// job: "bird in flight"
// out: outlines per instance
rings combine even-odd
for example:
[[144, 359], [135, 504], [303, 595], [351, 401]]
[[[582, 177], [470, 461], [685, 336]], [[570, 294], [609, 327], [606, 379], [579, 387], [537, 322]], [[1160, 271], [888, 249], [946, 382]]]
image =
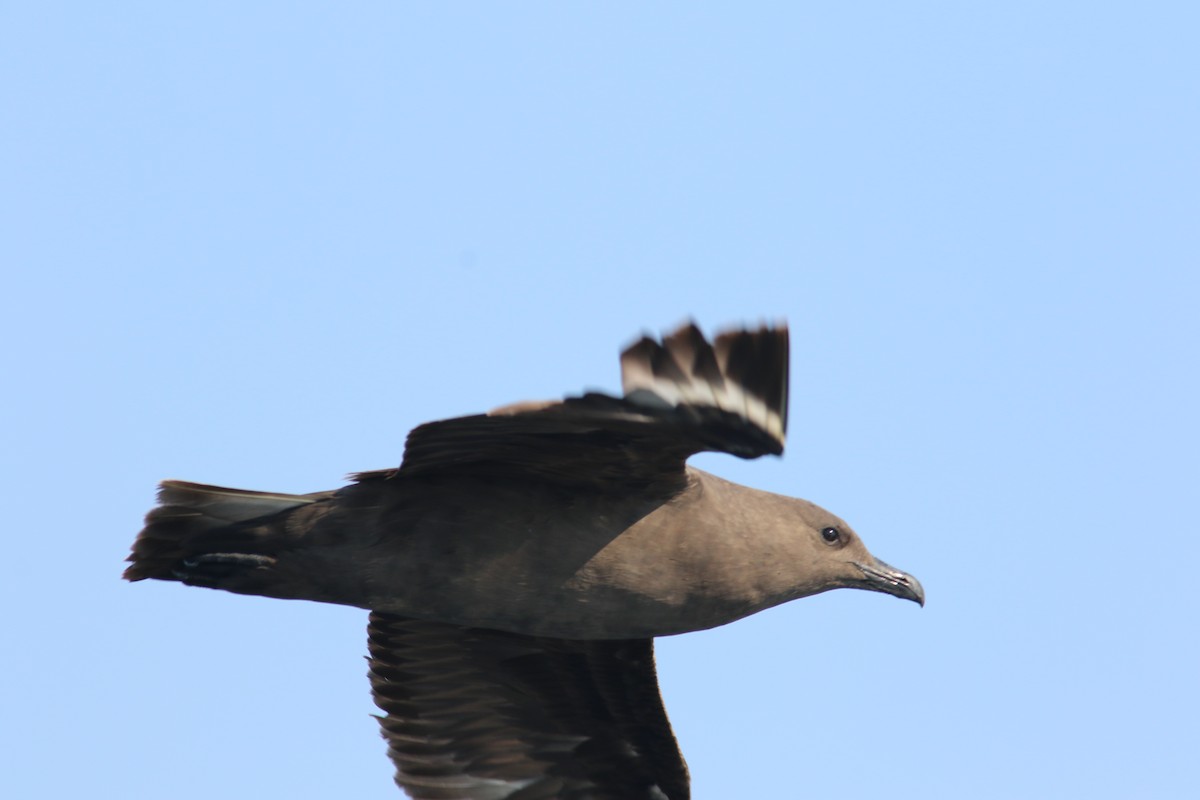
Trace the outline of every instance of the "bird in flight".
[[621, 353], [623, 396], [590, 392], [556, 401], [512, 404], [483, 414], [426, 423], [410, 432], [399, 468], [355, 474], [342, 489], [299, 495], [241, 490], [166, 480], [133, 546], [124, 578], [165, 580], [245, 594], [343, 604], [369, 609], [369, 677], [397, 784], [411, 797], [432, 800], [688, 800], [690, 779], [660, 698], [653, 655], [653, 637], [712, 628], [791, 600], [838, 588], [869, 589], [925, 604], [918, 580], [874, 557], [845, 521], [808, 501], [755, 490], [686, 465], [691, 454], [712, 450], [747, 458], [782, 454], [787, 424], [788, 332], [782, 325], [724, 331], [710, 341], [690, 322], [660, 340], [645, 336]]

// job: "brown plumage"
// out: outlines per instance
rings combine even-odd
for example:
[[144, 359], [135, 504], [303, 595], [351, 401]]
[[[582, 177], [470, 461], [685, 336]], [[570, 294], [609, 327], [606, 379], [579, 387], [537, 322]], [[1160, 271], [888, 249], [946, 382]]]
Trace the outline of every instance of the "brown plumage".
[[527, 798], [680, 798], [688, 796], [688, 777], [664, 711], [655, 680], [652, 639], [578, 641], [537, 637], [420, 621], [374, 611], [370, 619], [371, 682], [378, 706], [388, 715], [380, 720], [400, 782], [414, 798], [481, 798], [497, 796]]
[[514, 404], [486, 414], [428, 423], [412, 430], [399, 468], [359, 474], [341, 490], [303, 495], [256, 493], [168, 480], [135, 543], [126, 579], [156, 578], [242, 593], [354, 605], [370, 609], [371, 679], [398, 782], [413, 798], [463, 799], [636, 798], [679, 800], [688, 796], [687, 774], [658, 696], [651, 637], [714, 627], [782, 602], [839, 587], [868, 588], [924, 603], [918, 581], [874, 558], [844, 521], [806, 501], [742, 487], [685, 465], [690, 454], [710, 449], [749, 458], [782, 452], [787, 419], [788, 334], [784, 326], [724, 332], [710, 345], [695, 325], [685, 325], [659, 342], [645, 336], [622, 353], [623, 397], [591, 393], [554, 402]]

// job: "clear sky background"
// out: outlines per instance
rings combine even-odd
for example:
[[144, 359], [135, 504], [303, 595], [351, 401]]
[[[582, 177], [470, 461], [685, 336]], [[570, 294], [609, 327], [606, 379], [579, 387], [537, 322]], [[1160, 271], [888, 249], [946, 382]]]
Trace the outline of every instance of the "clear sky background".
[[618, 390], [617, 350], [643, 330], [661, 331], [692, 315], [706, 328], [785, 317], [792, 328], [791, 432], [784, 459], [700, 458], [701, 465], [737, 481], [814, 500], [850, 520], [876, 554], [921, 578], [929, 595], [926, 609], [881, 595], [840, 591], [786, 605], [723, 628], [659, 641], [660, 680], [700, 800], [740, 797], [941, 798], [1172, 798], [1193, 792], [1200, 719], [1197, 372], [1200, 253], [1200, 12], [1196, 4], [1091, 2], [754, 4], [44, 3], [0, 7], [0, 324], [4, 393], [0, 797], [397, 798], [365, 679], [365, 611], [119, 580], [123, 559], [162, 477], [299, 493], [337, 487], [347, 472], [397, 465], [408, 428], [423, 421], [591, 388]]

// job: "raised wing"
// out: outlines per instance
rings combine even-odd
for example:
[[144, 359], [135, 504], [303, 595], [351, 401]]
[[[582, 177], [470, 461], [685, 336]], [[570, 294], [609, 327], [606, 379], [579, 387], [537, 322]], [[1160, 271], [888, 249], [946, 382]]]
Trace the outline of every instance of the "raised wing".
[[514, 404], [486, 414], [428, 423], [415, 428], [409, 436], [399, 475], [412, 476], [441, 472], [512, 475], [516, 469], [568, 484], [621, 483], [679, 485], [684, 479], [684, 461], [698, 451], [719, 451], [745, 458], [782, 453], [786, 428], [788, 369], [788, 334], [785, 326], [723, 332], [710, 344], [695, 325], [688, 323], [659, 342], [646, 336], [626, 349], [621, 356], [624, 396], [617, 398], [595, 392], [551, 402]]
[[730, 427], [746, 427], [763, 451], [751, 446], [745, 454], [750, 457], [769, 453], [779, 455], [783, 448], [787, 423], [789, 340], [786, 326], [721, 332], [711, 346], [695, 323], [688, 323], [669, 335], [660, 343], [647, 335], [625, 350], [621, 355], [623, 391], [626, 399], [640, 405], [658, 406], [664, 403], [676, 410], [690, 412], [697, 426], [719, 421]]
[[370, 618], [370, 676], [376, 703], [387, 715], [379, 719], [396, 770], [396, 782], [413, 798], [434, 800], [688, 800], [688, 774], [669, 725], [657, 687], [652, 640], [576, 641], [542, 638], [421, 621], [373, 611]]

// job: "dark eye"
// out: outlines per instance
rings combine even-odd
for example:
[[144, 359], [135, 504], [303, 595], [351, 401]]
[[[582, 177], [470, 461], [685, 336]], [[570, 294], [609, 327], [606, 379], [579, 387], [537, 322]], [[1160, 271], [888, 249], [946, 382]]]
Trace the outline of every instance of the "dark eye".
[[835, 543], [841, 539], [841, 534], [839, 529], [835, 527], [827, 527], [821, 530], [822, 537], [826, 543], [832, 544]]

